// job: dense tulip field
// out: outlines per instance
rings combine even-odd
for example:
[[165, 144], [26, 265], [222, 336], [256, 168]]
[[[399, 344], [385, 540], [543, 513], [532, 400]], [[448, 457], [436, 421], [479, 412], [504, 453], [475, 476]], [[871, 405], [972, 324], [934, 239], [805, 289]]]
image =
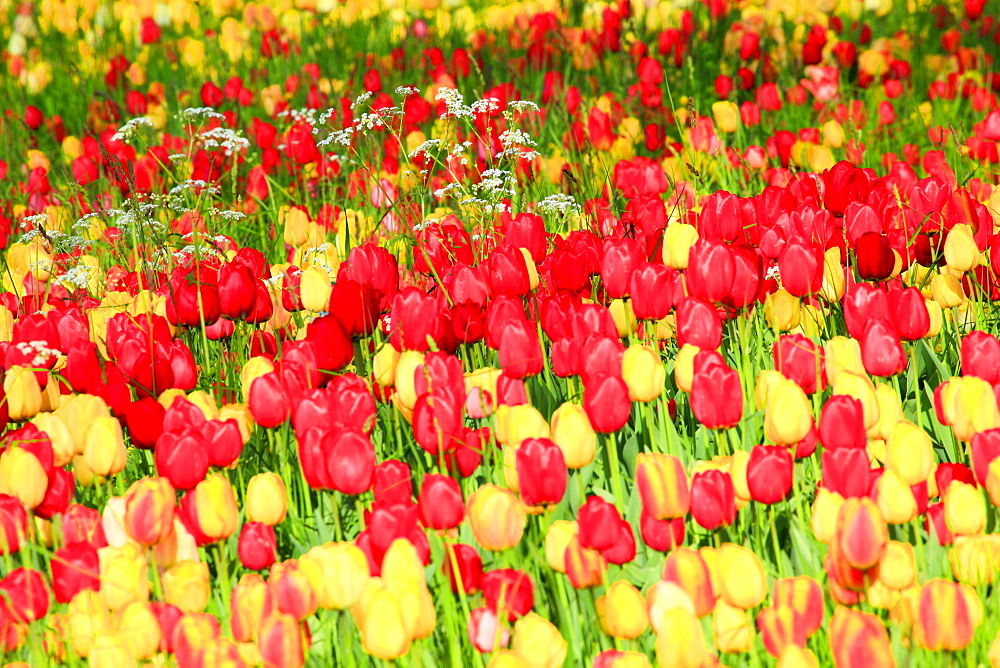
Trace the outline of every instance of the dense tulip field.
[[0, 372], [0, 663], [6, 666], [519, 666], [1000, 666], [1000, 5], [986, 0], [700, 0], [652, 1], [320, 0], [0, 0]]

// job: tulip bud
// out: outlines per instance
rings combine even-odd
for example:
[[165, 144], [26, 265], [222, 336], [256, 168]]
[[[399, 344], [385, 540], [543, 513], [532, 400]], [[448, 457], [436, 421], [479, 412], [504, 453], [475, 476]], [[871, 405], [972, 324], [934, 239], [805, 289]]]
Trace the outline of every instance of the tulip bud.
[[327, 609], [345, 609], [350, 607], [361, 597], [370, 576], [368, 563], [362, 551], [352, 543], [328, 543], [312, 548], [299, 559], [305, 565], [311, 566], [305, 570], [311, 575], [319, 573], [319, 577], [312, 583], [320, 606]]
[[768, 394], [768, 398], [765, 410], [765, 436], [777, 445], [792, 445], [805, 438], [813, 424], [811, 406], [805, 393], [799, 385], [790, 380], [783, 380], [775, 385]]
[[[549, 438], [550, 434], [549, 424], [537, 409], [529, 404], [521, 404], [515, 406], [511, 406], [506, 413], [506, 420], [501, 431], [498, 419], [497, 441], [503, 443], [518, 446], [527, 438]], [[505, 438], [501, 439], [501, 432]]]
[[554, 570], [561, 573], [566, 573], [566, 550], [572, 539], [578, 534], [578, 526], [576, 522], [563, 520], [556, 520], [549, 528], [546, 534], [544, 543], [546, 558], [549, 565]]
[[801, 300], [784, 289], [780, 288], [766, 297], [764, 304], [764, 314], [769, 326], [774, 330], [781, 332], [791, 331], [799, 324], [801, 309]]
[[833, 303], [840, 302], [844, 295], [846, 287], [845, 271], [840, 259], [840, 249], [835, 247], [826, 250], [824, 254], [823, 282], [819, 295], [828, 302]]
[[96, 417], [87, 429], [84, 448], [84, 458], [87, 466], [95, 475], [107, 478], [117, 474], [123, 470], [127, 462], [127, 455], [120, 423], [116, 418], [106, 416]]
[[636, 480], [643, 506], [647, 513], [658, 520], [670, 519], [684, 517], [690, 509], [690, 497], [687, 477], [680, 461], [676, 456], [659, 453], [639, 453], [636, 462]]
[[579, 534], [571, 538], [566, 549], [565, 558], [566, 573], [572, 586], [577, 589], [582, 589], [596, 587], [603, 583], [606, 563], [601, 552], [581, 545]]
[[551, 422], [550, 439], [562, 450], [567, 467], [571, 469], [579, 469], [592, 462], [596, 453], [596, 434], [583, 407], [577, 404], [567, 402], [558, 407], [552, 415]]
[[639, 344], [634, 344], [625, 350], [622, 360], [622, 376], [629, 390], [629, 397], [631, 401], [649, 402], [659, 397], [663, 390], [666, 374], [666, 370], [657, 353], [650, 348]]
[[770, 369], [764, 369], [758, 374], [755, 385], [754, 394], [755, 404], [758, 410], [764, 410], [770, 393], [785, 377], [778, 371]]
[[763, 567], [756, 554], [745, 547], [725, 542], [718, 550], [718, 571], [721, 596], [729, 604], [738, 608], [748, 609], [758, 606], [767, 595], [767, 583]]
[[110, 632], [95, 636], [93, 646], [89, 649], [88, 665], [97, 668], [111, 668], [133, 666], [138, 665], [129, 646], [129, 639], [125, 634], [118, 632]]
[[861, 375], [865, 374], [865, 369], [862, 359], [859, 340], [853, 338], [837, 336], [826, 342], [824, 346], [825, 369], [829, 383], [833, 385], [842, 372], [850, 372]]
[[513, 651], [524, 663], [541, 668], [558, 668], [564, 664], [568, 649], [568, 645], [554, 625], [550, 622], [535, 613], [530, 613], [515, 623], [513, 635]]
[[240, 563], [249, 570], [260, 570], [271, 567], [275, 562], [277, 554], [277, 542], [276, 535], [272, 526], [259, 522], [248, 521], [244, 523], [240, 533], [237, 548], [237, 553]]
[[767, 504], [777, 503], [788, 495], [792, 487], [794, 475], [794, 462], [791, 454], [786, 447], [757, 445], [751, 451], [746, 470], [746, 478], [748, 489], [753, 500]]
[[13, 446], [6, 449], [0, 455], [0, 494], [11, 495], [19, 501], [29, 510], [36, 508], [41, 504], [45, 497], [48, 484], [48, 474], [37, 456], [24, 447]]
[[240, 373], [242, 394], [245, 403], [249, 401], [251, 387], [256, 379], [274, 371], [274, 364], [266, 358], [261, 356], [256, 356], [249, 359], [243, 367]]
[[665, 227], [662, 245], [662, 258], [663, 264], [674, 269], [686, 269], [688, 265], [690, 250], [699, 237], [697, 229], [688, 223], [675, 222]]
[[876, 502], [887, 523], [892, 524], [905, 524], [915, 519], [918, 513], [917, 502], [910, 487], [895, 469], [886, 469], [876, 483]]
[[859, 570], [866, 570], [878, 564], [888, 539], [888, 529], [880, 511], [872, 501], [866, 498], [848, 498], [838, 512], [836, 533], [841, 555], [852, 568]]
[[944, 508], [945, 520], [952, 533], [959, 535], [980, 534], [985, 528], [986, 522], [986, 509], [982, 495], [978, 489], [972, 485], [958, 481], [953, 481], [948, 487], [944, 495]]
[[870, 430], [877, 425], [880, 414], [874, 386], [870, 379], [865, 375], [846, 371], [837, 375], [836, 379], [833, 383], [833, 395], [847, 395], [861, 402], [863, 409], [865, 430]]
[[953, 270], [959, 272], [966, 272], [978, 266], [981, 255], [974, 239], [971, 226], [967, 224], [955, 224], [948, 233], [944, 245], [944, 255], [946, 264]]
[[915, 583], [917, 575], [915, 556], [913, 545], [897, 541], [891, 540], [886, 543], [885, 550], [881, 560], [879, 572], [879, 580], [891, 589], [902, 590], [911, 586]]
[[902, 407], [898, 395], [893, 387], [885, 383], [878, 383], [875, 388], [876, 398], [879, 405], [879, 421], [873, 429], [872, 437], [888, 441], [897, 423], [904, 420]]
[[245, 503], [245, 508], [247, 521], [258, 522], [273, 526], [277, 525], [285, 518], [287, 510], [287, 492], [284, 482], [281, 477], [272, 472], [265, 472], [253, 476], [248, 484]]
[[597, 599], [598, 616], [606, 632], [614, 638], [623, 639], [634, 639], [641, 635], [648, 625], [648, 619], [644, 601], [642, 595], [635, 586], [624, 580], [618, 580], [609, 587], [606, 594]]
[[893, 429], [887, 444], [886, 458], [886, 466], [897, 470], [905, 482], [911, 486], [924, 481], [929, 477], [934, 464], [934, 457], [932, 444], [929, 436], [924, 430], [910, 422], [904, 420], [897, 423]]
[[696, 550], [684, 547], [680, 547], [668, 554], [663, 573], [663, 581], [674, 583], [683, 589], [689, 597], [693, 605], [693, 610], [698, 617], [704, 617], [712, 612], [717, 598], [709, 569], [701, 554]]
[[511, 548], [519, 543], [522, 537], [527, 518], [525, 509], [514, 493], [491, 484], [484, 484], [468, 499], [467, 510], [470, 527], [477, 542], [486, 550], [499, 551]]
[[749, 652], [754, 645], [755, 635], [748, 613], [742, 608], [731, 606], [724, 600], [718, 600], [713, 617], [714, 636], [716, 648], [720, 651], [726, 653], [740, 653]]
[[814, 536], [821, 542], [829, 545], [836, 535], [837, 518], [845, 500], [840, 494], [831, 491], [824, 487], [819, 487], [812, 507], [811, 520], [811, 526]]
[[209, 572], [207, 563], [192, 561], [181, 561], [165, 572], [163, 576], [164, 600], [169, 604], [175, 605], [185, 613], [198, 612], [203, 610], [207, 604], [210, 596]]
[[691, 393], [694, 376], [694, 361], [701, 349], [693, 344], [685, 343], [680, 349], [675, 359], [674, 373], [675, 375], [675, 383], [680, 390], [687, 393]]
[[652, 668], [649, 660], [645, 655], [637, 651], [605, 650], [596, 656], [593, 663], [593, 668]]
[[404, 613], [398, 596], [379, 578], [371, 578], [363, 593], [351, 611], [362, 637], [362, 644], [365, 652], [377, 658], [389, 660], [405, 655], [409, 649], [411, 636], [404, 623]]
[[3, 389], [8, 417], [12, 422], [21, 422], [32, 418], [41, 411], [43, 402], [42, 391], [34, 371], [31, 368], [13, 364], [4, 374]]
[[941, 273], [934, 276], [931, 280], [930, 286], [934, 301], [941, 309], [955, 308], [965, 303], [967, 298], [960, 281], [955, 275]]

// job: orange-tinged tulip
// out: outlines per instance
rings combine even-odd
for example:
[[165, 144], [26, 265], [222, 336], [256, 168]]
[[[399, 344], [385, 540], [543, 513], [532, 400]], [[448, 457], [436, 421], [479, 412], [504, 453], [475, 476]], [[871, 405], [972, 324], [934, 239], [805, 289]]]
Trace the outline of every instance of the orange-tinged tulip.
[[674, 371], [675, 383], [679, 390], [689, 394], [692, 390], [694, 372], [694, 359], [701, 350], [698, 346], [690, 343], [685, 343], [680, 349], [675, 359]]
[[751, 619], [745, 609], [732, 606], [720, 599], [717, 603], [713, 616], [714, 635], [716, 648], [721, 652], [728, 653], [741, 653], [748, 652], [754, 647], [755, 635], [751, 621]]
[[239, 582], [233, 590], [230, 602], [230, 626], [233, 638], [238, 642], [244, 643], [256, 640], [261, 622], [266, 617], [276, 608], [274, 596], [264, 579], [257, 573], [247, 573], [242, 576]]
[[662, 520], [684, 517], [690, 509], [690, 492], [687, 477], [681, 462], [676, 456], [660, 453], [640, 453], [636, 460], [636, 482], [645, 511], [655, 519]]
[[986, 513], [985, 502], [980, 491], [972, 485], [956, 480], [949, 485], [944, 496], [944, 513], [947, 526], [955, 534], [960, 535], [979, 534], [985, 529], [986, 521]]
[[607, 565], [601, 551], [584, 547], [580, 542], [578, 535], [570, 539], [566, 549], [565, 559], [566, 573], [573, 587], [580, 589], [595, 587], [603, 583], [604, 575]]
[[[204, 643], [199, 652], [199, 659], [202, 666], [213, 666], [219, 668], [246, 668], [250, 666], [258, 665], [262, 663], [259, 651], [254, 647], [251, 661], [247, 659], [248, 651], [242, 646], [238, 645], [228, 637], [218, 637]], [[276, 663], [271, 663], [267, 665], [279, 665]]]
[[154, 545], [167, 539], [173, 531], [175, 507], [175, 490], [167, 479], [162, 477], [153, 478], [147, 477], [134, 482], [125, 494], [125, 513], [123, 527], [129, 538], [142, 545]]
[[622, 377], [628, 387], [630, 400], [634, 402], [649, 402], [659, 397], [663, 390], [666, 377], [666, 369], [659, 356], [652, 348], [639, 344], [633, 344], [626, 349], [622, 359]]
[[795, 610], [787, 605], [776, 604], [761, 610], [757, 617], [757, 624], [765, 649], [773, 656], [778, 657], [784, 654], [788, 647], [804, 646], [807, 640], [807, 636]]
[[176, 606], [185, 613], [199, 612], [203, 610], [208, 602], [211, 590], [210, 586], [208, 564], [203, 562], [186, 560], [178, 563], [173, 566], [163, 574], [162, 581], [164, 600], [168, 603]]
[[662, 259], [665, 266], [675, 269], [686, 269], [688, 265], [690, 250], [699, 237], [697, 229], [692, 224], [675, 222], [665, 227], [662, 245]]
[[754, 608], [762, 602], [767, 594], [767, 583], [763, 566], [755, 553], [745, 547], [731, 543], [724, 543], [718, 550], [718, 574], [721, 596], [732, 606], [745, 609]]
[[116, 623], [118, 630], [126, 637], [129, 648], [133, 657], [142, 660], [148, 660], [157, 652], [162, 639], [162, 634], [159, 622], [149, 603], [136, 601], [130, 604], [121, 611]]
[[853, 569], [864, 570], [874, 567], [881, 558], [888, 539], [888, 527], [877, 506], [868, 498], [848, 498], [838, 512], [836, 533], [840, 554]]
[[792, 380], [782, 380], [769, 390], [765, 411], [765, 436], [777, 445], [793, 445], [804, 439], [813, 426], [812, 409], [808, 398], [800, 386]]
[[263, 472], [252, 477], [248, 484], [244, 508], [245, 508], [247, 521], [264, 523], [273, 526], [278, 524], [285, 518], [287, 511], [287, 493], [284, 481], [274, 472]]
[[336, 543], [331, 542], [311, 548], [300, 560], [311, 578], [318, 576], [311, 581], [321, 608], [342, 610], [349, 608], [358, 600], [365, 588], [370, 577], [369, 565], [363, 551], [352, 542]]
[[108, 608], [115, 612], [136, 601], [144, 602], [148, 601], [150, 586], [147, 576], [147, 562], [142, 550], [134, 544], [128, 543], [120, 547], [103, 547], [98, 550], [100, 577], [100, 593], [103, 597]]
[[892, 666], [896, 665], [885, 626], [877, 616], [843, 607], [837, 607], [830, 624], [829, 641], [831, 650], [838, 668], [867, 668], [871, 666]]
[[651, 668], [650, 662], [646, 655], [640, 652], [636, 651], [606, 650], [595, 657], [593, 664], [594, 668]]
[[553, 624], [536, 613], [532, 612], [518, 620], [514, 626], [512, 648], [515, 654], [523, 661], [532, 667], [543, 668], [557, 668], [564, 665], [568, 649], [568, 644]]
[[592, 462], [596, 453], [597, 436], [582, 405], [565, 402], [553, 412], [551, 419], [550, 438], [562, 450], [567, 468], [572, 469], [580, 469]]
[[42, 391], [34, 372], [31, 368], [14, 365], [4, 374], [3, 387], [9, 419], [15, 422], [25, 421], [33, 417], [42, 410]]
[[271, 567], [268, 579], [268, 584], [275, 598], [276, 606], [280, 612], [290, 614], [297, 620], [301, 621], [315, 613], [318, 607], [318, 600], [306, 568], [301, 567], [297, 559], [289, 559], [282, 562], [275, 563]]
[[523, 505], [513, 492], [491, 484], [484, 484], [468, 499], [467, 510], [468, 520], [476, 541], [486, 550], [499, 551], [511, 548], [520, 542], [527, 519], [526, 512]]
[[886, 469], [876, 483], [876, 502], [886, 522], [890, 524], [905, 524], [916, 518], [918, 511], [916, 500], [910, 487], [895, 469]]
[[840, 494], [821, 487], [817, 491], [813, 504], [810, 522], [813, 533], [817, 540], [825, 544], [830, 544], [836, 534], [837, 520], [840, 510], [845, 500]]
[[277, 668], [299, 668], [305, 664], [305, 656], [303, 642], [302, 631], [296, 619], [291, 615], [274, 612], [263, 620], [260, 627], [257, 643], [261, 658], [265, 666]]
[[667, 582], [673, 582], [683, 589], [689, 596], [694, 607], [695, 614], [699, 617], [703, 617], [709, 614], [714, 610], [717, 597], [713, 585], [708, 566], [699, 551], [685, 547], [679, 547], [668, 554], [663, 570], [662, 579]]
[[656, 655], [658, 664], [662, 666], [672, 666], [680, 668], [698, 667], [706, 664], [710, 655], [705, 646], [704, 636], [700, 622], [691, 612], [680, 608], [673, 608], [664, 614], [662, 623], [664, 632], [658, 635], [656, 645]]
[[152, 546], [152, 553], [154, 562], [160, 569], [166, 569], [178, 562], [187, 559], [198, 560], [198, 548], [194, 537], [184, 525], [179, 516], [175, 514], [172, 530], [164, 540]]
[[107, 478], [117, 474], [123, 470], [127, 462], [127, 455], [120, 422], [116, 418], [105, 416], [101, 416], [94, 419], [86, 431], [83, 456], [89, 469], [96, 475]]
[[396, 594], [383, 583], [380, 578], [371, 578], [360, 598], [351, 610], [356, 624], [361, 634], [364, 651], [373, 657], [390, 660], [406, 655], [412, 638], [404, 623], [403, 611]]
[[906, 589], [916, 582], [916, 563], [913, 545], [893, 540], [889, 540], [886, 545], [881, 561], [879, 572], [879, 580], [888, 587], [898, 590]]
[[549, 528], [545, 537], [544, 545], [547, 562], [552, 569], [560, 573], [566, 573], [566, 550], [572, 540], [579, 532], [578, 524], [574, 521], [556, 520]]
[[274, 370], [274, 364], [268, 358], [261, 356], [256, 356], [250, 358], [243, 366], [240, 373], [242, 395], [244, 402], [248, 402], [249, 400], [251, 386], [256, 379], [269, 373]]
[[927, 480], [933, 469], [935, 462], [932, 443], [929, 435], [923, 429], [909, 421], [903, 420], [896, 423], [893, 428], [886, 444], [886, 467], [896, 470], [907, 485], [913, 486]]
[[648, 625], [648, 618], [642, 594], [635, 586], [624, 580], [618, 580], [609, 587], [606, 594], [597, 600], [598, 615], [607, 633], [613, 637], [620, 639], [635, 639], [644, 632]]
[[15, 497], [29, 510], [33, 509], [40, 505], [44, 499], [48, 485], [48, 475], [39, 459], [25, 448], [15, 446], [7, 449], [0, 454], [0, 493]]
[[818, 582], [807, 576], [798, 576], [776, 580], [774, 584], [774, 606], [779, 607], [786, 607], [794, 611], [796, 629], [802, 633], [806, 638], [818, 631], [822, 623], [824, 614], [824, 601], [822, 591]]
[[924, 584], [920, 593], [917, 623], [914, 628], [916, 641], [922, 647], [933, 651], [948, 650], [960, 650], [969, 645], [983, 616], [982, 605], [978, 595], [975, 590], [968, 586], [941, 579], [933, 579]]

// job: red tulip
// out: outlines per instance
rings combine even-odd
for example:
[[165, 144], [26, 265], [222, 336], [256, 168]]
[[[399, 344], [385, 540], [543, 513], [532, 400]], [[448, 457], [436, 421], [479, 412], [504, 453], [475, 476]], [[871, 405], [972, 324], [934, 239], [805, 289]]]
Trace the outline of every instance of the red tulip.
[[661, 320], [669, 314], [676, 300], [683, 298], [683, 293], [679, 288], [680, 273], [661, 264], [643, 263], [633, 272], [630, 282], [629, 290], [633, 312], [638, 320]]
[[805, 392], [810, 394], [825, 389], [826, 383], [824, 368], [824, 356], [822, 348], [801, 334], [781, 335], [773, 349], [773, 354], [775, 369], [800, 386]]
[[794, 240], [786, 244], [779, 257], [778, 264], [783, 287], [791, 294], [800, 297], [818, 293], [823, 283], [824, 258], [823, 249]]
[[373, 445], [367, 435], [358, 431], [343, 429], [329, 433], [323, 439], [323, 448], [327, 454], [326, 467], [332, 488], [348, 495], [358, 495], [370, 489], [373, 482], [376, 459]]
[[892, 290], [887, 293], [890, 315], [902, 339], [913, 341], [923, 338], [930, 329], [930, 318], [926, 302], [920, 290], [914, 287], [901, 290]]
[[[448, 578], [453, 594], [459, 594], [459, 582], [462, 589], [467, 596], [480, 590], [483, 574], [481, 558], [474, 548], [465, 544], [457, 543], [446, 545], [445, 557], [442, 564], [443, 571]], [[455, 570], [457, 565], [457, 575]]]
[[579, 535], [581, 545], [589, 549], [604, 550], [612, 547], [620, 536], [622, 518], [615, 506], [598, 496], [590, 496], [580, 508], [578, 514]]
[[845, 497], [859, 497], [868, 495], [871, 479], [871, 471], [868, 453], [865, 448], [838, 448], [825, 450], [822, 455], [822, 464], [823, 486]]
[[604, 253], [601, 265], [601, 276], [605, 290], [612, 299], [616, 299], [629, 296], [630, 281], [633, 273], [643, 260], [644, 250], [636, 240], [628, 238], [616, 239], [608, 238], [604, 244]]
[[677, 344], [682, 347], [686, 343], [690, 343], [704, 350], [715, 350], [721, 345], [722, 337], [722, 324], [717, 311], [712, 305], [702, 299], [695, 297], [689, 297], [684, 299], [677, 304], [676, 320], [677, 326]]
[[865, 280], [878, 281], [883, 281], [891, 276], [895, 265], [895, 257], [888, 238], [877, 232], [871, 231], [863, 234], [857, 239], [855, 248], [856, 262], [856, 268], [860, 277]]
[[204, 479], [209, 467], [209, 456], [204, 444], [201, 430], [196, 425], [179, 431], [164, 431], [157, 440], [155, 451], [155, 461], [158, 474], [166, 478], [175, 489], [185, 490], [193, 488]]
[[688, 289], [691, 295], [715, 303], [723, 301], [730, 293], [735, 276], [735, 261], [730, 247], [721, 240], [703, 237], [695, 242], [691, 248], [686, 276]]
[[55, 599], [58, 603], [68, 603], [79, 591], [88, 590], [98, 591], [100, 587], [98, 553], [96, 548], [88, 542], [76, 542], [56, 549], [50, 563], [53, 592]]
[[520, 250], [508, 244], [502, 244], [490, 255], [485, 264], [486, 272], [493, 294], [517, 297], [523, 296], [531, 290], [530, 279], [526, 261]]
[[418, 502], [418, 511], [421, 523], [426, 527], [441, 531], [457, 527], [465, 517], [465, 505], [460, 487], [455, 479], [439, 474], [426, 474], [422, 482]]
[[[971, 451], [972, 469], [975, 475], [975, 480], [981, 487], [986, 485], [989, 466], [1000, 454], [1000, 427], [981, 431], [975, 434], [971, 443]], [[943, 496], [945, 488], [939, 486], [939, 494]]]
[[601, 551], [603, 558], [609, 563], [622, 565], [632, 561], [636, 555], [636, 543], [634, 534], [631, 526], [628, 521], [622, 520], [619, 526], [619, 537], [612, 546]]
[[1000, 342], [992, 335], [981, 330], [973, 330], [962, 339], [960, 350], [963, 375], [983, 378], [992, 385], [996, 385], [1000, 380]]
[[860, 341], [861, 355], [863, 363], [867, 372], [876, 376], [886, 377], [896, 375], [903, 372], [907, 368], [908, 359], [894, 328], [889, 322], [879, 319], [872, 319], [868, 324]]
[[691, 488], [691, 513], [693, 518], [703, 527], [711, 531], [723, 525], [730, 525], [736, 518], [735, 494], [732, 479], [729, 473], [716, 469], [711, 469], [697, 473], [692, 477]]
[[822, 408], [819, 429], [820, 440], [826, 449], [864, 449], [867, 443], [867, 438], [864, 422], [864, 412], [863, 405], [859, 400], [847, 395], [835, 395], [827, 399]]
[[685, 526], [683, 517], [669, 520], [657, 520], [643, 511], [640, 518], [640, 533], [645, 544], [652, 549], [661, 552], [668, 552], [683, 544], [685, 535]]
[[427, 351], [431, 347], [427, 340], [436, 341], [441, 337], [440, 308], [437, 297], [425, 293], [415, 288], [406, 288], [395, 296], [390, 316], [391, 320], [390, 341], [397, 350]]
[[733, 427], [741, 420], [743, 412], [743, 393], [738, 373], [723, 362], [718, 354], [703, 350], [695, 356], [691, 396], [691, 408], [696, 418], [701, 424], [710, 429], [725, 429]]
[[259, 522], [246, 522], [242, 527], [238, 541], [237, 550], [239, 560], [244, 567], [250, 570], [260, 570], [268, 568], [275, 563], [277, 552], [276, 536], [272, 526]]
[[513, 621], [529, 613], [533, 606], [533, 585], [530, 577], [526, 572], [508, 568], [492, 570], [483, 574], [481, 582], [483, 593], [488, 607], [496, 614], [502, 617], [505, 612], [508, 621]]
[[589, 378], [584, 390], [584, 408], [595, 431], [602, 433], [612, 433], [623, 427], [628, 421], [631, 410], [631, 404], [628, 394], [628, 388], [624, 381], [618, 376], [601, 374]]
[[870, 321], [877, 319], [889, 321], [889, 313], [888, 300], [885, 292], [872, 285], [864, 283], [859, 283], [851, 286], [843, 300], [845, 322], [850, 336], [860, 341]]
[[794, 463], [791, 455], [786, 447], [776, 446], [757, 445], [751, 451], [747, 467], [747, 484], [752, 498], [756, 501], [767, 504], [774, 504], [785, 498], [791, 490], [794, 476]]
[[389, 506], [399, 503], [409, 504], [412, 499], [412, 478], [409, 465], [404, 462], [392, 459], [384, 461], [376, 466], [374, 474], [374, 483], [373, 490], [376, 503]]
[[564, 455], [561, 449], [549, 439], [528, 438], [522, 442], [516, 453], [516, 463], [519, 485], [519, 493], [525, 505], [533, 507], [555, 505], [561, 501], [565, 492], [568, 478]]
[[43, 576], [39, 571], [31, 568], [22, 567], [10, 571], [0, 582], [0, 611], [6, 612], [9, 617], [20, 623], [29, 623], [45, 617], [49, 608], [49, 597]]
[[539, 374], [543, 368], [543, 355], [536, 327], [531, 323], [524, 320], [514, 319], [504, 328], [500, 337], [499, 360], [500, 367], [509, 378], [523, 378]]

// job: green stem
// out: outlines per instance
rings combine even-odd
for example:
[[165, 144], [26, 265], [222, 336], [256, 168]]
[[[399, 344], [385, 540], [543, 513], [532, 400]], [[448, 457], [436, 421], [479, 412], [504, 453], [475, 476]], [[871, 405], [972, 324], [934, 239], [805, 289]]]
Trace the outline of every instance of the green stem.
[[614, 493], [616, 506], [620, 512], [624, 513], [625, 503], [625, 496], [618, 454], [618, 449], [615, 434], [611, 433], [606, 435], [605, 446], [608, 453], [609, 463], [613, 493]]

